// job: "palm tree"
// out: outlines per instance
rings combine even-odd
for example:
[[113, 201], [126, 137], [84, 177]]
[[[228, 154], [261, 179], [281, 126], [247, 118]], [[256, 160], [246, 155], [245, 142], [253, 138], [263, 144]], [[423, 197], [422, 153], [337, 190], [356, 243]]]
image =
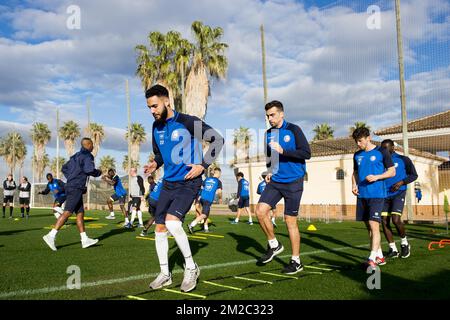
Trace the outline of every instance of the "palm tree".
[[48, 160], [48, 155], [46, 159], [43, 158], [46, 156], [45, 149], [46, 144], [50, 141], [51, 137], [51, 132], [46, 124], [38, 122], [33, 124], [31, 131], [31, 135], [32, 141], [34, 145], [35, 154], [32, 158], [35, 164], [34, 167], [38, 176], [38, 177], [42, 177], [43, 172], [46, 166], [44, 160]]
[[[128, 155], [125, 155], [122, 163], [122, 167], [126, 172], [130, 171], [128, 169]], [[131, 160], [131, 167], [135, 168], [139, 168], [140, 166], [139, 162], [134, 160]]]
[[235, 162], [239, 159], [243, 159], [248, 160], [249, 158], [249, 154], [250, 144], [252, 140], [251, 133], [250, 135], [249, 129], [241, 126], [239, 129], [235, 129], [234, 131], [233, 138], [233, 145], [235, 149], [235, 153], [234, 156]]
[[219, 41], [223, 35], [223, 29], [219, 27], [212, 28], [199, 21], [194, 21], [191, 27], [195, 40], [193, 52], [193, 59], [186, 83], [186, 113], [197, 116], [202, 119], [205, 117], [207, 108], [207, 101], [210, 94], [210, 80], [214, 78], [218, 79], [225, 78], [228, 66], [228, 62], [224, 52], [228, 45]]
[[[132, 161], [134, 161], [139, 162], [139, 158], [140, 146], [142, 143], [146, 141], [146, 133], [144, 128], [142, 124], [138, 123], [132, 123], [131, 126], [130, 130], [131, 136], [130, 142], [131, 144], [130, 149], [131, 147], [131, 157]], [[125, 138], [128, 142], [128, 127], [125, 136]]]
[[180, 33], [175, 31], [169, 31], [166, 35], [156, 31], [153, 31], [148, 34], [149, 49], [144, 45], [138, 45], [134, 48], [138, 54], [136, 61], [137, 61], [137, 68], [136, 73], [141, 79], [144, 90], [148, 89], [155, 84], [160, 84], [167, 88], [169, 92], [170, 105], [175, 108], [174, 97], [179, 94], [179, 76], [175, 70], [176, 68], [174, 60], [177, 53], [179, 43], [182, 39]]
[[75, 141], [80, 135], [81, 134], [79, 125], [75, 122], [71, 120], [66, 122], [65, 122], [59, 131], [60, 136], [64, 141], [65, 148], [67, 153], [67, 156], [70, 157], [74, 154], [75, 150], [74, 151]]
[[317, 125], [313, 130], [315, 133], [315, 135], [313, 139], [314, 141], [321, 140], [325, 140], [334, 138], [334, 129], [326, 123], [322, 123], [324, 124]]
[[9, 168], [9, 172], [14, 175], [15, 169], [17, 165], [22, 171], [24, 161], [27, 153], [27, 149], [22, 137], [19, 133], [13, 132], [7, 135], [4, 139], [0, 139], [0, 156], [4, 158]]
[[354, 123], [354, 125], [349, 128], [349, 136], [352, 137], [353, 132], [358, 128], [366, 127], [370, 132], [371, 128], [371, 127], [366, 124], [365, 122], [360, 122], [358, 121]]
[[[63, 165], [66, 161], [64, 157], [59, 157], [59, 161], [57, 161], [57, 157], [55, 157], [51, 160], [50, 165], [50, 170], [54, 176], [61, 177], [62, 175], [61, 170]], [[58, 169], [57, 167], [58, 164]]]
[[50, 166], [50, 159], [48, 154], [46, 152], [38, 162], [36, 155], [35, 157], [33, 157], [34, 162], [40, 165], [36, 167], [37, 181], [40, 182], [43, 180], [44, 176], [45, 169]]
[[115, 169], [116, 167], [116, 162], [114, 158], [112, 156], [106, 155], [107, 156], [103, 156], [100, 160], [100, 170], [104, 173], [106, 173], [110, 168]]
[[97, 155], [100, 148], [100, 145], [103, 140], [105, 136], [104, 130], [102, 125], [95, 123], [90, 123], [90, 124], [86, 131], [87, 131], [93, 142], [94, 146], [92, 153], [94, 157]]

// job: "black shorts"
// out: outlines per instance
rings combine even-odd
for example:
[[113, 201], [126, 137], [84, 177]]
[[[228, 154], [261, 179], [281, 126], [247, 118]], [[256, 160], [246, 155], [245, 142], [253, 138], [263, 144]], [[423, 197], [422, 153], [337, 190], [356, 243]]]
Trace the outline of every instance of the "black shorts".
[[75, 189], [68, 189], [66, 186], [66, 203], [64, 211], [66, 211], [70, 213], [80, 213], [84, 212], [83, 195], [83, 190], [74, 188]]
[[239, 197], [238, 204], [238, 208], [242, 209], [243, 208], [249, 207], [249, 197]]
[[190, 209], [194, 200], [196, 197], [202, 184], [202, 180], [200, 176], [195, 179], [175, 182], [165, 181], [158, 200], [158, 203], [155, 214], [155, 218], [156, 224], [165, 224], [166, 216], [168, 214], [174, 215], [183, 221], [186, 214]]
[[65, 195], [63, 196], [62, 196], [55, 198], [54, 205], [57, 206], [62, 206], [63, 203], [64, 205], [65, 200], [66, 202], [67, 196]]
[[113, 202], [118, 201], [119, 201], [119, 204], [124, 205], [126, 201], [126, 195], [122, 196], [119, 196], [115, 193], [110, 197]]
[[22, 205], [29, 205], [30, 203], [30, 199], [29, 197], [27, 198], [19, 198], [19, 204]]
[[200, 199], [200, 203], [202, 206], [202, 214], [206, 215], [208, 218], [209, 216], [212, 203], [209, 201], [202, 199]]
[[396, 195], [395, 196], [386, 198], [384, 203], [384, 207], [382, 212], [382, 216], [386, 216], [397, 215], [401, 216], [403, 211], [405, 200], [406, 194], [406, 190], [405, 190]]
[[381, 214], [383, 210], [385, 198], [358, 198], [357, 202], [356, 221], [366, 221], [373, 220], [371, 221], [381, 222]]
[[128, 210], [129, 212], [132, 207], [136, 208], [136, 210], [140, 210], [141, 201], [141, 197], [132, 197], [132, 198], [128, 203]]
[[149, 198], [149, 212], [152, 217], [156, 216], [155, 215], [157, 205], [157, 201], [152, 198]]
[[4, 196], [3, 204], [4, 203], [8, 203], [13, 204], [14, 200], [13, 202], [14, 196]]
[[276, 207], [277, 203], [284, 197], [285, 207], [284, 214], [291, 216], [298, 216], [299, 213], [300, 203], [303, 191], [303, 177], [289, 183], [279, 183], [274, 181], [270, 181], [266, 186], [258, 202], [259, 203], [265, 203], [269, 205], [272, 209]]

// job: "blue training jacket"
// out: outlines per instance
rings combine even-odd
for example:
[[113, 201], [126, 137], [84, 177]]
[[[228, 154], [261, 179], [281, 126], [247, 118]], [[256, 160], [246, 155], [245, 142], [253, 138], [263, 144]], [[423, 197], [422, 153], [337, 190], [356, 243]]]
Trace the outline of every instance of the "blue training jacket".
[[67, 180], [66, 185], [66, 189], [72, 188], [81, 190], [86, 191], [87, 182], [88, 176], [96, 177], [100, 176], [102, 172], [95, 168], [94, 157], [91, 152], [86, 149], [82, 147], [81, 150], [70, 157], [69, 161], [62, 166], [62, 171], [65, 176]]
[[[266, 131], [265, 147], [267, 158], [266, 165], [269, 171], [273, 174], [270, 180], [281, 183], [289, 183], [303, 177], [306, 171], [306, 160], [311, 158], [311, 152], [309, 144], [300, 127], [294, 124], [284, 121], [281, 128], [271, 128]], [[273, 151], [269, 145], [270, 142], [278, 142], [283, 150], [283, 155]]]
[[[387, 189], [387, 197], [392, 197], [398, 194], [407, 189], [407, 184], [408, 184], [416, 180], [418, 177], [415, 167], [410, 158], [402, 155], [400, 155], [394, 152], [391, 156], [393, 162], [396, 170], [396, 173], [394, 177], [389, 178], [385, 180], [385, 185]], [[391, 187], [395, 184], [403, 179], [404, 184], [395, 192], [391, 192]]]
[[[192, 164], [200, 164], [206, 169], [218, 156], [224, 144], [224, 139], [219, 133], [197, 117], [181, 113], [174, 111], [174, 116], [163, 123], [154, 121], [152, 131], [153, 133], [152, 142], [155, 159], [158, 168], [164, 164], [164, 175], [163, 179], [171, 182], [184, 181], [184, 176], [192, 169], [187, 165]], [[203, 159], [202, 144], [202, 140], [211, 143]]]

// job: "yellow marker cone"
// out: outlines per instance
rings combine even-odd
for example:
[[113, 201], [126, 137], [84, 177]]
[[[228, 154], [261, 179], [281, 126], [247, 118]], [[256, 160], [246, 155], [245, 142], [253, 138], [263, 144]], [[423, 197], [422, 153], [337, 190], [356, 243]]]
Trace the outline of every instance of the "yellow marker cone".
[[313, 225], [312, 224], [308, 226], [307, 230], [310, 231], [317, 231], [317, 228]]

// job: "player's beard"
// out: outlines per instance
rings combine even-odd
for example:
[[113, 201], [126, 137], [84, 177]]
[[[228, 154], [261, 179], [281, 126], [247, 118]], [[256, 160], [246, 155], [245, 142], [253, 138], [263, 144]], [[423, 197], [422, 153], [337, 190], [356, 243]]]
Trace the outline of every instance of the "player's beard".
[[155, 117], [155, 122], [159, 123], [157, 124], [161, 124], [165, 123], [165, 122], [167, 118], [168, 113], [167, 111], [167, 107], [165, 106], [161, 114], [159, 119], [156, 119]]

